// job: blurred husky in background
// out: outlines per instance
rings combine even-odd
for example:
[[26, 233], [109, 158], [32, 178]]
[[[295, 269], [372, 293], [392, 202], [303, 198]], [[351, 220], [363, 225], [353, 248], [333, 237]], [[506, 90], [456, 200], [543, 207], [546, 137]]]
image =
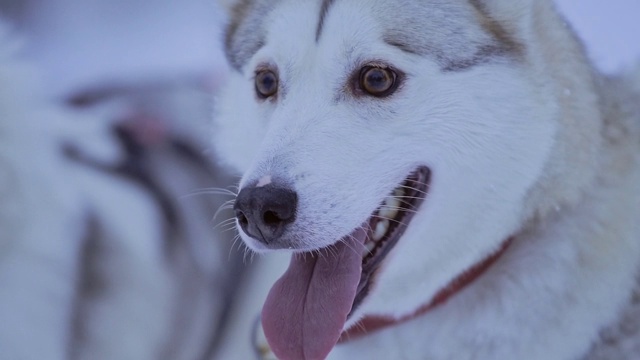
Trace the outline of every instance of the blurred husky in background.
[[200, 84], [191, 82], [154, 83], [146, 87], [117, 87], [90, 89], [72, 94], [64, 101], [56, 101], [46, 94], [42, 73], [25, 58], [22, 45], [4, 23], [0, 23], [0, 320], [0, 358], [16, 360], [111, 359], [151, 360], [164, 359], [211, 359], [220, 344], [234, 295], [244, 272], [241, 257], [231, 250], [230, 233], [224, 234], [211, 218], [228, 198], [209, 188], [223, 186], [230, 182], [205, 154], [211, 95]]
[[640, 75], [604, 77], [594, 70], [579, 43], [550, 0], [371, 1], [337, 0], [237, 0], [226, 35], [226, 53], [234, 72], [218, 104], [214, 144], [221, 159], [244, 173], [234, 207], [237, 226], [245, 244], [256, 252], [293, 251], [289, 268], [272, 288], [262, 309], [262, 327], [271, 350], [279, 359], [580, 359], [635, 359], [640, 357], [640, 299], [637, 277], [640, 260]]

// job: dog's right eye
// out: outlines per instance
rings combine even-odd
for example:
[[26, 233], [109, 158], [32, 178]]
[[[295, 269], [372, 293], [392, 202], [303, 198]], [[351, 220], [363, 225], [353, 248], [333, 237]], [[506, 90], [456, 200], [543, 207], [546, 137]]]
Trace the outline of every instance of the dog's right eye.
[[393, 70], [384, 67], [370, 66], [365, 66], [360, 72], [359, 86], [362, 91], [369, 95], [376, 97], [385, 97], [394, 92], [397, 87], [397, 74]]
[[257, 95], [261, 98], [264, 99], [274, 96], [278, 90], [278, 78], [276, 74], [271, 70], [261, 70], [256, 73], [255, 80], [255, 87]]

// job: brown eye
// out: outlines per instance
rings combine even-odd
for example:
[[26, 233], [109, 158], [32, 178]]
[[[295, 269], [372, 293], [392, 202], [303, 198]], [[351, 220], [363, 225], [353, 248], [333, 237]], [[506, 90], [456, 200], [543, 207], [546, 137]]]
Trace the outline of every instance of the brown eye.
[[365, 92], [370, 95], [378, 97], [384, 97], [389, 95], [397, 88], [396, 84], [397, 74], [393, 71], [387, 68], [373, 67], [369, 66], [363, 68], [360, 73], [360, 88]]
[[273, 71], [269, 70], [262, 70], [256, 73], [255, 80], [255, 88], [257, 93], [259, 97], [263, 98], [267, 98], [272, 96], [276, 94], [278, 89], [278, 77]]

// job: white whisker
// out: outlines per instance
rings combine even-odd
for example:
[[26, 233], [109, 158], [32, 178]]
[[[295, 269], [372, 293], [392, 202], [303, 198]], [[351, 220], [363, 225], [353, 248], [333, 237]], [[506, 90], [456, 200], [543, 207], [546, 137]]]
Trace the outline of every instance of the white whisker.
[[400, 225], [404, 226], [408, 226], [405, 223], [396, 219], [392, 218], [385, 217], [377, 215], [373, 215], [372, 217], [389, 221], [389, 222], [393, 222]]
[[221, 205], [220, 206], [214, 214], [213, 219], [214, 221], [220, 213], [221, 212], [230, 209], [232, 209], [235, 204], [235, 198], [225, 202]]
[[[399, 188], [407, 189], [413, 191], [417, 192], [418, 193], [425, 194], [425, 196], [428, 192], [415, 187], [404, 185], [400, 185]], [[426, 185], [428, 184], [423, 184]]]
[[182, 196], [180, 196], [180, 199], [188, 198], [201, 195], [218, 195], [231, 196], [236, 197], [237, 193], [232, 191], [228, 189], [220, 188], [202, 188], [204, 189], [199, 189]]

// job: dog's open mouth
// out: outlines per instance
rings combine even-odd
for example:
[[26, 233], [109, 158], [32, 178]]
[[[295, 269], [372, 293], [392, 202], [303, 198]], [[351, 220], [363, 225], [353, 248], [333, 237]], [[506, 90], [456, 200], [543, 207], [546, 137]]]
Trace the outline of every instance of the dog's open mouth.
[[372, 280], [384, 259], [398, 242], [427, 193], [431, 173], [427, 167], [420, 167], [408, 176], [381, 204], [365, 223], [324, 251], [294, 254], [288, 269], [274, 285], [269, 293], [262, 312], [262, 322], [265, 334], [273, 352], [281, 359], [323, 359], [329, 353], [340, 337], [347, 319], [368, 294]]
[[428, 189], [430, 170], [426, 167], [421, 167], [414, 172], [384, 200], [380, 207], [376, 210], [369, 220], [369, 231], [364, 244], [365, 248], [362, 261], [362, 272], [361, 277], [351, 311], [352, 313], [367, 295], [369, 290], [371, 279], [385, 257], [396, 244], [403, 234], [416, 211], [426, 196]]

